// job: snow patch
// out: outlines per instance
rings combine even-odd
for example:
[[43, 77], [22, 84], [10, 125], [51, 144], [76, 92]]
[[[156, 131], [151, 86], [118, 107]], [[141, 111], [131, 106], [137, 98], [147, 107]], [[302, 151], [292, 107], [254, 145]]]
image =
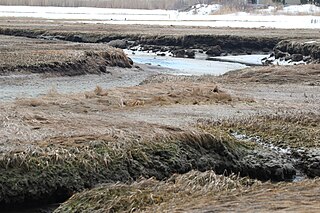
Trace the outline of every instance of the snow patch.
[[[65, 7], [51, 7], [17, 6], [0, 6], [0, 16], [5, 17], [19, 17], [44, 18], [49, 20], [60, 19], [64, 19], [69, 22], [93, 23], [110, 24], [134, 24], [157, 25], [169, 25], [194, 26], [217, 27], [252, 28], [271, 28], [294, 29], [320, 29], [320, 17], [309, 15], [295, 15], [253, 14], [242, 12], [224, 15], [210, 15], [219, 8], [219, 5], [197, 5], [188, 12], [180, 12], [173, 10], [145, 10], [123, 9], [97, 8], [89, 8], [81, 7], [77, 8]], [[313, 5], [301, 5], [299, 6], [293, 6], [285, 7], [287, 11], [296, 11], [292, 8], [301, 8], [297, 11], [320, 11], [320, 8]]]
[[268, 15], [299, 15], [303, 14], [308, 15], [316, 15], [320, 14], [320, 7], [318, 7], [314, 5], [308, 4], [304, 4], [306, 5], [294, 5], [286, 6], [281, 9], [275, 6], [270, 6], [266, 9], [262, 9], [257, 11], [260, 12], [260, 13]]
[[222, 5], [216, 4], [209, 5], [207, 4], [199, 4], [192, 6], [190, 10], [187, 12], [181, 12], [181, 14], [190, 15], [210, 15], [219, 10], [221, 6]]

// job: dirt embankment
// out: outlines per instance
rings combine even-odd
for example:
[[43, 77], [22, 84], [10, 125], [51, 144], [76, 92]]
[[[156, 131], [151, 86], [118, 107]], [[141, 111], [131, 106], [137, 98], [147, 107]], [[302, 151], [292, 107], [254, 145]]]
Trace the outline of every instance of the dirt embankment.
[[276, 59], [281, 58], [285, 60], [299, 61], [303, 60], [307, 62], [308, 63], [320, 63], [320, 40], [319, 40], [313, 39], [315, 40], [285, 40], [280, 42], [275, 46], [274, 50], [274, 54]]
[[292, 30], [270, 29], [239, 29], [199, 27], [169, 26], [119, 25], [93, 24], [73, 23], [57, 20], [50, 22], [39, 19], [24, 19], [14, 18], [8, 22], [4, 19], [0, 19], [0, 34], [52, 40], [59, 40], [86, 43], [107, 43], [112, 46], [120, 48], [127, 48], [135, 50], [137, 45], [141, 46], [142, 50], [158, 52], [170, 51], [173, 55], [180, 57], [194, 57], [194, 50], [205, 52], [209, 55], [214, 56], [229, 54], [243, 54], [266, 53], [271, 53], [273, 49], [280, 41], [289, 40], [319, 39], [318, 30]]
[[106, 43], [114, 41], [118, 41], [117, 43], [113, 43], [116, 47], [125, 48], [129, 48], [140, 45], [144, 50], [161, 51], [166, 51], [168, 50], [173, 52], [182, 49], [200, 49], [207, 52], [211, 47], [220, 46], [224, 52], [237, 54], [238, 53], [247, 53], [249, 54], [257, 52], [270, 52], [280, 39], [274, 38], [243, 37], [232, 35], [147, 35], [125, 34], [121, 34], [116, 32], [111, 34], [106, 33], [82, 32], [75, 31], [71, 32], [38, 30], [30, 29], [22, 29], [0, 28], [0, 34], [14, 36], [19, 36], [33, 38], [39, 38], [53, 40], [55, 39], [67, 41], [89, 43]]

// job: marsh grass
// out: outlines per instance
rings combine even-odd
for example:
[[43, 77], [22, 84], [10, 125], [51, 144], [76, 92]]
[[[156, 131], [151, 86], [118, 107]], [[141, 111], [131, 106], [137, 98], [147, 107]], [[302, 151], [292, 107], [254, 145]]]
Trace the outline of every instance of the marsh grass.
[[85, 98], [94, 100], [101, 104], [105, 104], [111, 106], [129, 107], [144, 106], [168, 105], [177, 104], [210, 104], [221, 103], [228, 104], [234, 100], [231, 96], [215, 84], [211, 83], [198, 83], [180, 82], [178, 83], [169, 82], [165, 83], [145, 84], [137, 86], [125, 88], [120, 88], [105, 90], [98, 86], [93, 93], [85, 92]]
[[[61, 41], [41, 40], [35, 40], [17, 37], [13, 39], [10, 39], [4, 36], [0, 39], [5, 45], [1, 48], [0, 59], [0, 74], [23, 73], [35, 73], [59, 75], [67, 75], [69, 76], [90, 73], [98, 74], [99, 73], [107, 73], [107, 66], [117, 66], [130, 68], [132, 63], [130, 60], [122, 50], [105, 45], [89, 44], [84, 44], [80, 45], [76, 44], [67, 44]], [[45, 33], [39, 31], [34, 33], [41, 33]], [[22, 29], [22, 35], [24, 32]]]
[[216, 80], [217, 82], [226, 83], [224, 82], [231, 83], [238, 83], [240, 79], [242, 82], [253, 82], [267, 84], [275, 83], [276, 84], [287, 84], [300, 83], [312, 85], [319, 85], [320, 79], [319, 71], [320, 65], [318, 64], [310, 64], [306, 65], [296, 65], [294, 70], [291, 66], [278, 66], [254, 67], [229, 72], [220, 77]]
[[182, 175], [174, 175], [165, 181], [158, 181], [153, 178], [140, 180], [129, 185], [120, 183], [104, 185], [99, 186], [91, 190], [87, 190], [75, 195], [57, 209], [55, 212], [74, 212], [81, 211], [88, 212], [92, 211], [101, 212], [134, 212], [138, 211], [153, 212], [168, 211], [172, 207], [178, 204], [186, 204], [191, 199], [206, 197], [231, 193], [235, 191], [244, 191], [255, 185], [259, 185], [260, 181], [254, 181], [247, 178], [241, 178], [235, 175], [231, 175], [227, 177], [215, 174], [213, 171], [202, 172], [192, 171]]
[[257, 136], [261, 137], [266, 141], [275, 145], [294, 148], [309, 147], [319, 147], [320, 143], [320, 118], [318, 114], [312, 113], [281, 113], [270, 115], [254, 116], [239, 120], [233, 119], [216, 122], [217, 121], [200, 121], [200, 127], [208, 130], [211, 128], [219, 128], [230, 132], [236, 132], [250, 136]]
[[[22, 203], [28, 200], [35, 202], [41, 201], [45, 197], [55, 198], [58, 189], [62, 189], [66, 193], [62, 196], [68, 196], [76, 192], [92, 186], [98, 183], [112, 182], [117, 181], [130, 182], [142, 176], [147, 177], [155, 177], [159, 179], [167, 178], [175, 172], [182, 173], [189, 171], [195, 166], [186, 161], [186, 153], [190, 152], [192, 158], [199, 158], [199, 153], [192, 155], [191, 150], [198, 149], [201, 153], [204, 148], [211, 151], [213, 155], [220, 156], [219, 150], [223, 150], [228, 149], [236, 155], [240, 155], [243, 151], [241, 147], [231, 146], [232, 143], [221, 138], [199, 132], [195, 133], [180, 133], [172, 134], [168, 137], [154, 135], [153, 138], [143, 139], [122, 137], [118, 134], [101, 137], [89, 136], [85, 137], [65, 138], [50, 139], [50, 141], [40, 143], [22, 151], [14, 151], [3, 153], [0, 157], [0, 172], [1, 170], [0, 183], [4, 187], [0, 194], [0, 203], [5, 206], [13, 205], [16, 203]], [[209, 168], [209, 165], [203, 165]]]

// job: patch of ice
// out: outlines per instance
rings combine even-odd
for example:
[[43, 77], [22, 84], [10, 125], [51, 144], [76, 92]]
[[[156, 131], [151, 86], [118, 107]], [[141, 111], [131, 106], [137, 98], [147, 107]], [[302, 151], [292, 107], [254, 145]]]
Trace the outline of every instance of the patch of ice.
[[213, 57], [211, 58], [226, 60], [242, 63], [246, 64], [257, 65], [262, 65], [262, 59], [268, 57], [268, 55], [240, 55], [236, 56], [223, 56]]
[[280, 154], [286, 154], [284, 155], [290, 154], [292, 153], [292, 149], [290, 147], [284, 148], [276, 146], [273, 144], [264, 142], [259, 136], [257, 136], [251, 137], [244, 134], [243, 134], [236, 132], [231, 133], [231, 134], [235, 139], [240, 140], [249, 141], [254, 142], [260, 145], [264, 148], [268, 149]]
[[157, 56], [156, 53], [150, 53], [136, 51], [134, 55], [132, 52], [133, 51], [125, 50], [126, 54], [136, 63], [153, 65], [154, 66], [160, 66], [164, 68], [168, 68], [168, 70], [163, 72], [171, 74], [180, 75], [221, 75], [229, 71], [246, 68], [248, 66], [241, 64], [237, 63], [225, 62], [212, 61], [197, 59], [181, 58], [177, 58], [166, 56]]

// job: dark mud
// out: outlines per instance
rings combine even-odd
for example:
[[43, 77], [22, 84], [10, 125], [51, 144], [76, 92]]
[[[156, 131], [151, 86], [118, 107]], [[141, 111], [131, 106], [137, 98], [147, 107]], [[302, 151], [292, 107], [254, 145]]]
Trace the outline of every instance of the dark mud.
[[[258, 146], [254, 148], [258, 151], [260, 146], [265, 150], [269, 150], [275, 154], [275, 158], [284, 158], [299, 171], [300, 175], [303, 174], [310, 178], [320, 177], [320, 157], [319, 146], [320, 140], [319, 123], [320, 115], [313, 113], [300, 113], [293, 115], [289, 113], [280, 113], [277, 115], [272, 115], [258, 116], [239, 121], [233, 121], [215, 122], [205, 121], [206, 125], [212, 125], [213, 128], [222, 128], [230, 131], [232, 135], [241, 140], [252, 142], [252, 146]], [[270, 161], [264, 163], [268, 164]]]
[[273, 52], [270, 56], [270, 57], [271, 58], [266, 60], [266, 64], [270, 63], [271, 62], [275, 59], [277, 59], [293, 63], [298, 62], [303, 62], [309, 64], [313, 64], [320, 63], [320, 40], [318, 39], [311, 39], [309, 40], [284, 40], [278, 43], [274, 48]]

